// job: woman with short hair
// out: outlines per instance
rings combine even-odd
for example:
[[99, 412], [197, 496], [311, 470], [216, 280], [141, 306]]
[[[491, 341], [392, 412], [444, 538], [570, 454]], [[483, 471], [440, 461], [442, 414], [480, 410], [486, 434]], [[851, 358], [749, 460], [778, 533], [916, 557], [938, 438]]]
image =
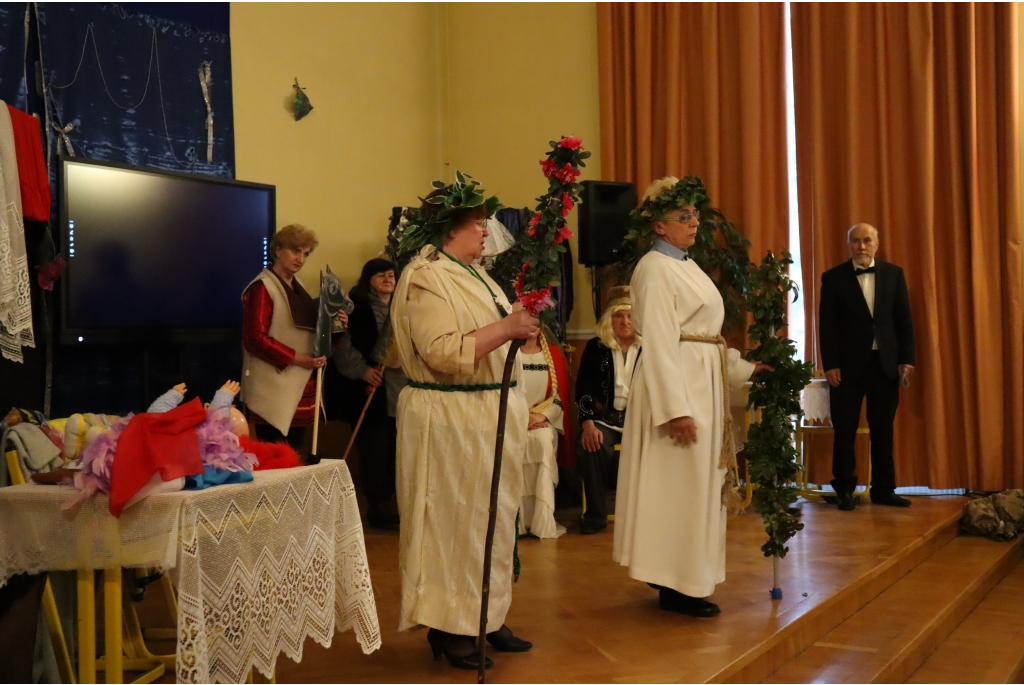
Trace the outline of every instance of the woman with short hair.
[[[318, 245], [316, 233], [301, 225], [293, 224], [281, 228], [271, 239], [268, 251], [270, 263], [243, 291], [243, 368], [241, 380], [241, 397], [247, 406], [249, 424], [254, 425], [257, 439], [269, 442], [287, 441], [293, 448], [300, 448], [305, 436], [305, 429], [313, 423], [315, 408], [315, 380], [310, 372], [325, 365], [327, 358], [311, 356], [318, 315], [317, 301], [311, 297], [297, 277], [309, 255]], [[347, 314], [340, 312], [338, 318], [347, 325]]]
[[[472, 264], [482, 256], [487, 218], [498, 207], [497, 197], [486, 201], [476, 182], [457, 174], [458, 182], [447, 185], [435, 181], [435, 191], [426, 198], [417, 221], [404, 229], [400, 253], [415, 255], [403, 271], [393, 299], [391, 314], [398, 355], [409, 382], [398, 399], [397, 491], [401, 519], [399, 556], [402, 590], [399, 630], [429, 626], [427, 638], [436, 659], [444, 655], [453, 667], [476, 670], [482, 657], [489, 668], [492, 660], [477, 653], [474, 637], [479, 630], [482, 574], [501, 381], [511, 340], [527, 337], [537, 330], [538, 320], [523, 309], [515, 312], [496, 282]], [[515, 524], [522, 486], [522, 464], [529, 414], [519, 383], [522, 377], [521, 363], [517, 363], [516, 384], [509, 397], [493, 551], [487, 624], [488, 640], [501, 651], [526, 651], [533, 645], [512, 635], [503, 622], [511, 602]]]

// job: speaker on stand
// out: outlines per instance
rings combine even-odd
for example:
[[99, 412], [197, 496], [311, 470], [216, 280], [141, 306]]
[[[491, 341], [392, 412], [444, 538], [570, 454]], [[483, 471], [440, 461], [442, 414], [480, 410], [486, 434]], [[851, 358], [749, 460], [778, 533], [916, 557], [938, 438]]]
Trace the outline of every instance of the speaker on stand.
[[579, 219], [579, 262], [591, 268], [595, 317], [601, 318], [600, 283], [597, 277], [597, 267], [619, 262], [624, 256], [623, 247], [629, 213], [637, 206], [637, 195], [635, 185], [631, 183], [602, 181], [583, 181]]

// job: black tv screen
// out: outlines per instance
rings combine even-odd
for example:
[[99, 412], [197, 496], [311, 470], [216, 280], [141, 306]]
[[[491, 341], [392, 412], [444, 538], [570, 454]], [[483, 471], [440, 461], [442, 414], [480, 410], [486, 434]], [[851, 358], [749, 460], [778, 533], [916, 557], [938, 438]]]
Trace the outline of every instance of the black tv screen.
[[62, 159], [61, 222], [68, 267], [62, 288], [62, 339], [66, 342], [150, 342], [216, 339], [237, 330], [242, 322], [241, 293], [267, 263], [267, 247], [275, 226], [275, 188], [270, 186], [74, 159]]

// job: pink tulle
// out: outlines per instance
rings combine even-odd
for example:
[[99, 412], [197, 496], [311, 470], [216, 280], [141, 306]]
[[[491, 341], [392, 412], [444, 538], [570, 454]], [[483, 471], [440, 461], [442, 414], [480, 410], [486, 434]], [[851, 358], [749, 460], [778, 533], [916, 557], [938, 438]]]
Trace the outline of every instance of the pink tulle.
[[86, 499], [97, 491], [109, 493], [112, 466], [118, 439], [135, 414], [131, 414], [115, 422], [95, 439], [83, 452], [80, 463], [82, 469], [74, 475], [73, 484], [81, 492], [63, 505], [61, 509], [67, 509]]
[[232, 431], [232, 426], [229, 411], [225, 408], [209, 412], [208, 418], [195, 429], [199, 441], [200, 457], [203, 464], [216, 469], [235, 472], [242, 471], [252, 471], [258, 462], [254, 454], [247, 453], [241, 448], [238, 438]]

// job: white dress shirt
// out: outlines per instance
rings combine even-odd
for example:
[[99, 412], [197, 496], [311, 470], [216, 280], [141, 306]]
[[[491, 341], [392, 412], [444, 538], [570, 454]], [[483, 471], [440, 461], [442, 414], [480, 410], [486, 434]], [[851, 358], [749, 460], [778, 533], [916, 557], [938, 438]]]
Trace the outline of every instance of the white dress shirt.
[[629, 397], [629, 391], [634, 369], [639, 351], [639, 345], [634, 342], [628, 349], [625, 355], [617, 345], [612, 351], [615, 383], [613, 407], [618, 411], [626, 409]]
[[[874, 313], [875, 295], [875, 273], [858, 273], [862, 269], [875, 267], [875, 261], [873, 258], [871, 262], [867, 267], [861, 267], [854, 261], [855, 274], [857, 274], [857, 278], [870, 313], [873, 317]], [[877, 340], [874, 340], [872, 347], [873, 351], [878, 349]]]

